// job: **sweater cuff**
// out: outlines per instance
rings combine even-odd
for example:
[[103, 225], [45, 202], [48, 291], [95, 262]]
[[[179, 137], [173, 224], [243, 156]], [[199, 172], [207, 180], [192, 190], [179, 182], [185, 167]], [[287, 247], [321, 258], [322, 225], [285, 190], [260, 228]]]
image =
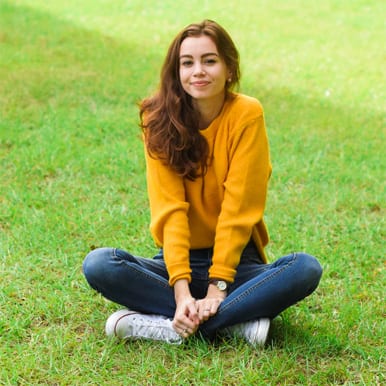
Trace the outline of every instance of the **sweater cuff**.
[[222, 266], [217, 264], [216, 265], [212, 265], [209, 270], [209, 278], [212, 278], [221, 279], [229, 283], [233, 283], [236, 272], [236, 270], [232, 268], [226, 266]]
[[176, 281], [182, 279], [187, 279], [190, 284], [191, 280], [191, 270], [189, 267], [187, 270], [186, 264], [180, 263], [182, 264], [176, 264], [169, 267], [168, 266], [169, 280], [169, 284], [172, 288], [173, 287]]

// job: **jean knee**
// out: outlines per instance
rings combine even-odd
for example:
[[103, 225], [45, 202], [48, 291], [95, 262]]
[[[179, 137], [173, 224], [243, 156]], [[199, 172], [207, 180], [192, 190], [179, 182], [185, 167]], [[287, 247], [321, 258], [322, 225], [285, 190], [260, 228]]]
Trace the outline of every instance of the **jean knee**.
[[105, 276], [107, 266], [110, 259], [112, 252], [112, 248], [99, 248], [91, 251], [85, 258], [83, 264], [83, 272], [87, 280], [91, 286], [99, 282], [99, 280]]
[[318, 260], [313, 256], [309, 255], [305, 253], [297, 253], [297, 257], [302, 267], [304, 274], [304, 276], [308, 282], [313, 291], [318, 285], [322, 275], [323, 270]]

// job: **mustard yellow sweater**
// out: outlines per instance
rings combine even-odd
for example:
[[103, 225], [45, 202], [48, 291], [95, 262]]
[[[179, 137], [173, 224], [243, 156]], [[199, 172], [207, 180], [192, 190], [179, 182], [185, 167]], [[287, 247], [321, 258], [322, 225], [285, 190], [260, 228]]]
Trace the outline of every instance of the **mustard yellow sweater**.
[[205, 176], [192, 181], [179, 177], [167, 166], [160, 161], [150, 157], [146, 151], [148, 193], [151, 213], [150, 230], [157, 245], [163, 248], [165, 261], [169, 275], [169, 283], [172, 287], [178, 279], [187, 279], [191, 282], [191, 271], [189, 263], [189, 249], [214, 247], [212, 265], [209, 270], [209, 277], [233, 282], [242, 251], [252, 237], [263, 260], [267, 261], [264, 248], [268, 242], [268, 234], [263, 218], [267, 192], [267, 186], [271, 171], [269, 148], [262, 107], [256, 99], [236, 93], [234, 98], [226, 101], [220, 114], [201, 134], [205, 137], [209, 145], [209, 166]]

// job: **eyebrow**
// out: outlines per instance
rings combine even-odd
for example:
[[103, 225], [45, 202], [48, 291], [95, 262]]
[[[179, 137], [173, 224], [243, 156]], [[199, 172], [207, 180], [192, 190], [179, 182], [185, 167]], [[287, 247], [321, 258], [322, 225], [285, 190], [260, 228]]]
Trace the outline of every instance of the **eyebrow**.
[[[214, 53], [208, 52], [210, 53], [206, 53], [201, 56], [201, 58], [203, 58], [209, 56], [215, 56], [219, 57], [219, 55], [218, 54], [213, 52]], [[192, 58], [193, 58], [193, 55], [185, 54], [180, 56], [180, 59], [185, 57]]]

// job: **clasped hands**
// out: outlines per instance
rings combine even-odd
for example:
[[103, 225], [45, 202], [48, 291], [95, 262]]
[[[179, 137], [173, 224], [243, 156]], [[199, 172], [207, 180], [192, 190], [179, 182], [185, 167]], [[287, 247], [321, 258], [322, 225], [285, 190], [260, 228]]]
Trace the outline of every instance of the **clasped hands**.
[[196, 332], [200, 325], [216, 314], [220, 305], [226, 296], [226, 292], [220, 291], [215, 285], [209, 285], [207, 294], [205, 298], [196, 300], [191, 295], [189, 290], [186, 291], [186, 285], [181, 286], [175, 285], [176, 309], [173, 321], [173, 327], [178, 334], [185, 338], [186, 338], [192, 335]]

